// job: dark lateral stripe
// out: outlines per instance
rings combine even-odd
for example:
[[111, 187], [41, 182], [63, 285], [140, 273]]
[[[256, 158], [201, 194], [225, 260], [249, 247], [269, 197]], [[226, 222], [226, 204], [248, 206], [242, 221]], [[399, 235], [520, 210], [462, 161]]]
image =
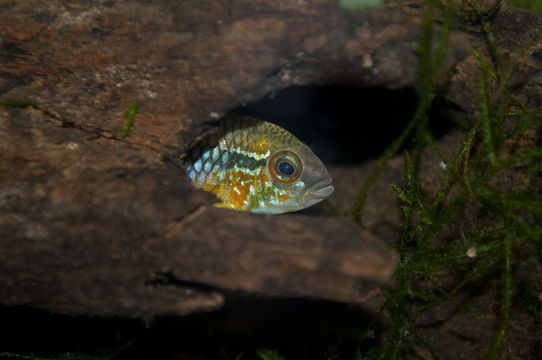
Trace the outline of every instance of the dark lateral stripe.
[[227, 163], [225, 165], [225, 169], [232, 169], [236, 164], [238, 168], [244, 168], [253, 171], [259, 168], [266, 166], [266, 160], [262, 159], [258, 160], [252, 157], [242, 154], [236, 152], [230, 151], [229, 154]]

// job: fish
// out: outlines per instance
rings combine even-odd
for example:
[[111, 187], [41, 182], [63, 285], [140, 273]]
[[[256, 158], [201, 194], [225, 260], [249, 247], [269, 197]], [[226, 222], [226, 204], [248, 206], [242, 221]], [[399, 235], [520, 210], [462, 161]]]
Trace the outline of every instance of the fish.
[[326, 167], [310, 148], [286, 130], [275, 124], [248, 116], [230, 115], [220, 122], [214, 131], [203, 136], [184, 156], [182, 165], [190, 181], [196, 188], [214, 193], [219, 201], [213, 206], [262, 214], [278, 214], [302, 210], [322, 201], [334, 192], [333, 180]]

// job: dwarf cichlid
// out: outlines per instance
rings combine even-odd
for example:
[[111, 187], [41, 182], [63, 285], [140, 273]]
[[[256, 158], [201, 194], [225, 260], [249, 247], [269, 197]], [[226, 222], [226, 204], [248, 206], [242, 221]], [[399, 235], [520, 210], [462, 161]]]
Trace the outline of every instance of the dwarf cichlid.
[[268, 122], [245, 116], [231, 116], [220, 123], [215, 132], [204, 137], [185, 157], [184, 169], [195, 187], [214, 193], [220, 201], [214, 206], [263, 214], [275, 214], [296, 211], [309, 207], [321, 201], [333, 193], [332, 179], [325, 166], [309, 147], [283, 128]]

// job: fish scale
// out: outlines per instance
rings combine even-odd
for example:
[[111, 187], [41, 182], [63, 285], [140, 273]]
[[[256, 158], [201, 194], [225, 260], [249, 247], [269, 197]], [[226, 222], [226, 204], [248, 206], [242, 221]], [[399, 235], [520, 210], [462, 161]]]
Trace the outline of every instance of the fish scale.
[[[287, 131], [274, 124], [244, 116], [231, 116], [220, 123], [213, 133], [207, 135], [194, 146], [185, 158], [185, 171], [195, 187], [214, 193], [220, 201], [214, 206], [260, 213], [279, 213], [298, 210], [307, 206], [310, 201], [314, 202], [306, 186], [307, 178], [313, 182], [321, 177], [329, 179], [328, 190], [332, 181], [325, 167], [309, 148]], [[296, 172], [294, 176], [280, 173], [280, 169], [275, 165], [287, 161]], [[304, 204], [299, 204], [300, 198], [311, 200]], [[313, 163], [316, 169], [310, 168]], [[321, 194], [328, 195], [325, 191]]]

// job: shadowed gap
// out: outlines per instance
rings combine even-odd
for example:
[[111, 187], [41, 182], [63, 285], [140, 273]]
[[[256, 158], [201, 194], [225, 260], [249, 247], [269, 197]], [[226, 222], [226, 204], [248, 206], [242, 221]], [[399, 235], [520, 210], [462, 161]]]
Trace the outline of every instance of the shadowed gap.
[[45, 311], [26, 308], [0, 306], [0, 313], [4, 327], [10, 331], [3, 338], [2, 351], [24, 354], [33, 352], [43, 357], [52, 357], [66, 353], [105, 356], [122, 347], [126, 348], [114, 360], [153, 359], [235, 359], [243, 352], [243, 360], [262, 360], [256, 353], [262, 349], [279, 349], [286, 359], [321, 359], [331, 352], [340, 358], [353, 359], [358, 345], [370, 347], [375, 344], [373, 339], [360, 341], [360, 324], [367, 324], [371, 318], [360, 308], [337, 303], [302, 299], [272, 298], [265, 299], [237, 294], [229, 294], [223, 308], [213, 312], [189, 315], [184, 317], [174, 316], [158, 316], [148, 320], [56, 315]]
[[[391, 90], [380, 87], [365, 88], [350, 86], [312, 86], [293, 86], [272, 94], [259, 100], [234, 109], [233, 113], [248, 115], [272, 122], [286, 129], [311, 147], [324, 163], [345, 165], [359, 163], [378, 157], [401, 132], [411, 119], [416, 109], [418, 98], [415, 90], [411, 88]], [[430, 111], [430, 129], [437, 138], [449, 131], [453, 125], [442, 110], [449, 105], [439, 101]]]

